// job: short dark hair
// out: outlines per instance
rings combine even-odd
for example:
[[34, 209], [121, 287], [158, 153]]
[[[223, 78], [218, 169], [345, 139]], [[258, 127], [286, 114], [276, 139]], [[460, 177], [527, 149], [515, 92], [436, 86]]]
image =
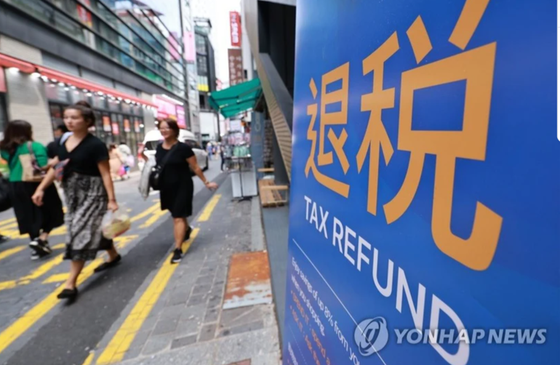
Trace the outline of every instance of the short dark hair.
[[63, 124], [58, 125], [55, 129], [55, 130], [61, 131], [63, 133], [69, 132], [68, 131], [68, 130], [66, 126]]
[[67, 110], [78, 110], [86, 123], [87, 123], [88, 127], [91, 127], [95, 125], [95, 119], [96, 121], [95, 115], [92, 109], [90, 104], [88, 102], [81, 100], [83, 101], [79, 101], [75, 104], [64, 109]]
[[0, 143], [0, 149], [9, 152], [10, 154], [14, 153], [18, 146], [30, 141], [33, 141], [32, 134], [32, 127], [30, 123], [24, 120], [14, 120], [7, 123], [4, 132], [4, 139]]
[[160, 128], [162, 123], [165, 122], [168, 126], [174, 133], [177, 139], [179, 137], [180, 131], [178, 124], [175, 120], [168, 118], [169, 119], [165, 119], [158, 124], [158, 129]]

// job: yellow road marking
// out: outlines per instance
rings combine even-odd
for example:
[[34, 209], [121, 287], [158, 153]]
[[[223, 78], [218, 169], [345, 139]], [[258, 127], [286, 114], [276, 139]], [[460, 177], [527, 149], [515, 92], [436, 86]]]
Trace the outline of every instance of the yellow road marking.
[[17, 281], [14, 280], [10, 281], [0, 282], [0, 291], [8, 289], [11, 289], [15, 287], [16, 286], [16, 282]]
[[42, 283], [45, 284], [60, 282], [63, 282], [67, 280], [69, 274], [67, 273], [59, 273], [61, 274], [56, 274], [52, 275], [43, 281]]
[[166, 215], [167, 211], [163, 211], [159, 210], [155, 212], [154, 212], [150, 218], [144, 223], [141, 226], [140, 224], [140, 228], [147, 228], [149, 227], [159, 220], [162, 216]]
[[[62, 262], [63, 254], [59, 254], [53, 259], [43, 264], [34, 270], [28, 275], [19, 279], [20, 283], [18, 285], [26, 281], [28, 282], [32, 280], [36, 279], [40, 277], [58, 265]], [[56, 249], [64, 248], [66, 244], [59, 244], [51, 248]]]
[[[152, 281], [107, 346], [97, 360], [96, 364], [110, 364], [122, 361], [124, 355], [129, 348], [137, 333], [165, 288], [173, 273], [177, 269], [178, 265], [174, 265], [169, 262], [170, 255], [159, 270]], [[196, 228], [193, 231], [189, 240], [183, 243], [183, 252], [187, 252], [200, 229]]]
[[4, 259], [13, 255], [25, 249], [26, 246], [18, 246], [7, 250], [0, 253], [0, 260]]
[[[29, 274], [17, 280], [12, 280], [8, 281], [0, 282], [0, 291], [13, 288], [20, 285], [27, 285], [33, 280], [38, 278], [62, 262], [63, 254], [57, 256], [53, 259], [47, 262], [35, 269]], [[59, 244], [52, 247], [52, 249], [57, 249], [64, 248], [65, 244]], [[26, 246], [19, 246], [23, 249]]]
[[[45, 284], [63, 282], [68, 278], [68, 273], [58, 273], [60, 274], [56, 274], [52, 275], [46, 279], [41, 283]], [[123, 247], [129, 242], [134, 239], [138, 237], [137, 235], [132, 235], [128, 236], [123, 236], [115, 238], [114, 240], [116, 243], [116, 247], [119, 248]]]
[[221, 198], [221, 194], [215, 194], [208, 203], [203, 210], [201, 214], [198, 219], [198, 222], [202, 222], [207, 221], [210, 217], [220, 198]]
[[[1, 353], [31, 327], [41, 318], [56, 306], [59, 301], [57, 295], [60, 290], [58, 287], [50, 294], [19, 318], [1, 333], [0, 334], [0, 353]], [[99, 265], [104, 262], [104, 255], [92, 261], [92, 262], [85, 267], [78, 279], [78, 285], [80, 285], [92, 275], [95, 268]], [[117, 241], [117, 248], [121, 248], [139, 236], [126, 236], [121, 238], [120, 242]]]
[[[29, 239], [29, 235], [27, 234], [20, 234], [16, 224], [14, 228], [3, 230], [5, 229], [0, 228], [0, 233], [10, 238], [11, 239]], [[62, 226], [55, 229], [50, 233], [50, 237], [64, 235], [66, 234], [66, 226]]]
[[94, 353], [95, 355], [94, 351], [90, 351], [89, 355], [88, 356], [84, 362], [83, 365], [91, 365], [94, 358]]
[[15, 223], [13, 223], [5, 225], [0, 227], [0, 231], [6, 230], [9, 229], [13, 229], [18, 227], [17, 222]]
[[15, 222], [17, 220], [14, 218], [10, 218], [2, 221], [0, 221], [0, 227], [5, 225], [8, 224]]
[[131, 218], [131, 222], [134, 222], [139, 220], [151, 214], [157, 210], [160, 205], [159, 203], [157, 204], [155, 204], [141, 213]]

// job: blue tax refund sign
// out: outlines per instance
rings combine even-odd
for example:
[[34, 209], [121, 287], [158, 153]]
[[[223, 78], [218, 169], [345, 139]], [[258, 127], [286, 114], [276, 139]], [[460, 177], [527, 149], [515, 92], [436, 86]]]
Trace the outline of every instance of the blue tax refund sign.
[[553, 1], [512, 0], [307, 0], [298, 2], [290, 233], [283, 358], [285, 365], [406, 364], [544, 365], [560, 363], [560, 143], [556, 137], [556, 8]]

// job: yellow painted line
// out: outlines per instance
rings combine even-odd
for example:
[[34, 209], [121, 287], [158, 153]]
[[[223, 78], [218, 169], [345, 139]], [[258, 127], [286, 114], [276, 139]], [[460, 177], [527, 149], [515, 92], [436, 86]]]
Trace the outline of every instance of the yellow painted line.
[[[8, 281], [0, 282], [0, 291], [13, 288], [17, 286], [29, 284], [31, 281], [36, 279], [43, 275], [61, 263], [63, 255], [61, 254], [52, 259], [35, 269], [29, 274], [17, 280], [12, 280]], [[52, 249], [57, 249], [64, 248], [65, 244], [59, 244], [52, 247]], [[21, 246], [19, 247], [25, 248], [25, 246]]]
[[[31, 327], [41, 318], [56, 306], [61, 301], [56, 297], [61, 289], [57, 288], [50, 294], [14, 322], [0, 334], [0, 354], [9, 346]], [[94, 269], [104, 261], [103, 255], [93, 261], [85, 267], [78, 279], [78, 285], [80, 285], [87, 279], [92, 276]], [[121, 242], [117, 242], [117, 247], [121, 248], [138, 236], [121, 237]]]
[[140, 224], [140, 228], [147, 228], [149, 227], [159, 220], [162, 216], [166, 215], [167, 211], [163, 211], [159, 210], [159, 211], [154, 212], [150, 218], [144, 223], [141, 226]]
[[[110, 364], [122, 361], [124, 355], [129, 348], [137, 333], [146, 319], [165, 288], [172, 275], [179, 265], [171, 264], [169, 260], [171, 256], [171, 254], [163, 264], [150, 284], [113, 337], [96, 362], [97, 365], [106, 364]], [[192, 233], [189, 241], [184, 242], [182, 249], [186, 253], [199, 232], [199, 228], [195, 228]]]
[[27, 247], [25, 246], [18, 246], [4, 251], [0, 253], [0, 260], [5, 259], [25, 249]]
[[[69, 274], [67, 273], [58, 273], [60, 274], [56, 274], [52, 275], [46, 279], [41, 283], [45, 284], [63, 282], [67, 279]], [[128, 236], [124, 236], [115, 238], [115, 241], [117, 249], [119, 249], [125, 246], [129, 242], [138, 237], [137, 235], [132, 235]]]
[[9, 230], [13, 230], [13, 229], [18, 227], [17, 222], [15, 223], [13, 223], [5, 225], [0, 227], [0, 232], [4, 230], [11, 229]]
[[69, 274], [67, 273], [59, 273], [61, 274], [56, 274], [52, 275], [46, 279], [41, 283], [45, 284], [54, 283], [60, 282], [63, 282], [67, 280]]
[[91, 365], [93, 361], [94, 357], [94, 351], [90, 351], [89, 355], [88, 356], [84, 362], [83, 365]]
[[221, 198], [221, 194], [215, 194], [208, 203], [203, 210], [201, 214], [198, 219], [198, 222], [202, 222], [207, 221], [210, 217], [220, 198]]
[[139, 214], [131, 218], [131, 222], [134, 222], [144, 218], [156, 211], [159, 208], [160, 204], [158, 203], [152, 206]]
[[[58, 265], [63, 262], [63, 254], [59, 254], [53, 259], [43, 264], [34, 270], [28, 275], [18, 280], [20, 281], [29, 281], [34, 280], [40, 277]], [[57, 245], [52, 248], [60, 248], [60, 245]], [[62, 244], [62, 248], [66, 245]]]
[[6, 224], [10, 224], [16, 221], [16, 219], [14, 218], [10, 218], [2, 221], [0, 221], [0, 227], [6, 225]]
[[17, 286], [17, 282], [14, 280], [10, 280], [12, 281], [8, 281], [0, 282], [0, 291], [8, 289], [11, 289]]

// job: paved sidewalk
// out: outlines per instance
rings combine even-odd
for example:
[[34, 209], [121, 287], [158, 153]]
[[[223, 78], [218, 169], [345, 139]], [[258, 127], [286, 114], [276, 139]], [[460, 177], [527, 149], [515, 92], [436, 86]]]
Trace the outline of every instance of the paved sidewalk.
[[[277, 323], [273, 304], [248, 305], [232, 309], [223, 309], [226, 284], [229, 292], [236, 283], [228, 283], [228, 275], [232, 254], [265, 249], [263, 238], [258, 197], [242, 202], [232, 201], [231, 182], [228, 177], [206, 209], [190, 224], [197, 229], [190, 247], [179, 265], [167, 265], [168, 257], [159, 266], [160, 270], [151, 274], [130, 303], [92, 354], [90, 364], [105, 363], [138, 364], [186, 364], [209, 365], [227, 364], [252, 365], [281, 365]], [[171, 273], [160, 296], [150, 293], [158, 291], [158, 282], [167, 272]], [[213, 201], [217, 203], [212, 210]]]

